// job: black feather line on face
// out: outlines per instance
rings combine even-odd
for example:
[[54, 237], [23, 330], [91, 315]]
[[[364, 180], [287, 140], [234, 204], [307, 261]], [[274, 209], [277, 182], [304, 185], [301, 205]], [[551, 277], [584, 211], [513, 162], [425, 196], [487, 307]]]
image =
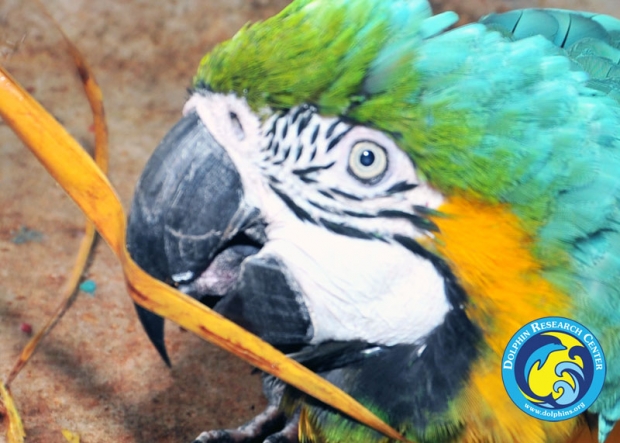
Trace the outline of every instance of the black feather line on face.
[[300, 136], [303, 131], [308, 125], [312, 118], [313, 114], [309, 113], [303, 117], [300, 121], [298, 126], [297, 135], [298, 136]]
[[308, 203], [312, 206], [324, 212], [329, 213], [334, 213], [331, 209], [327, 208], [324, 206], [314, 201], [310, 200], [308, 200]]
[[297, 150], [295, 158], [295, 162], [299, 161], [303, 153], [303, 147], [300, 143], [297, 147]]
[[437, 226], [431, 221], [421, 216], [414, 214], [407, 213], [402, 211], [394, 210], [382, 210], [377, 213], [377, 217], [394, 218], [402, 218], [410, 222], [415, 228], [420, 229], [426, 230], [432, 232], [438, 232], [439, 230]]
[[311, 137], [311, 144], [313, 144], [314, 145], [318, 137], [320, 126], [321, 125], [317, 124]]
[[272, 148], [271, 149], [273, 153], [273, 157], [274, 157], [278, 154], [280, 145], [279, 142], [276, 141], [276, 142], [272, 144]]
[[402, 182], [397, 183], [388, 189], [385, 193], [386, 196], [393, 195], [399, 193], [406, 192], [414, 189], [419, 186], [418, 185], [413, 183], [409, 183], [405, 181], [400, 181]]
[[319, 193], [325, 197], [332, 200], [335, 200], [334, 196], [328, 192], [323, 190], [318, 190]]
[[353, 127], [349, 127], [344, 131], [337, 136], [332, 139], [328, 144], [326, 151], [327, 152], [331, 151], [342, 139], [347, 134], [353, 129]]
[[315, 158], [317, 154], [317, 149], [316, 144], [314, 147], [313, 145], [313, 150], [310, 157], [310, 161], [314, 161]]
[[348, 216], [359, 218], [364, 218], [369, 219], [374, 218], [377, 216], [373, 214], [361, 213], [358, 212], [346, 210], [342, 213]]
[[359, 197], [337, 189], [335, 188], [330, 188], [330, 190], [329, 191], [342, 197], [355, 201], [362, 201], [362, 198]]
[[300, 180], [305, 183], [308, 184], [315, 184], [319, 182], [315, 179], [307, 176], [300, 176]]
[[347, 225], [343, 223], [337, 223], [321, 218], [320, 217], [319, 223], [327, 229], [332, 232], [341, 235], [352, 238], [356, 238], [366, 240], [380, 240], [373, 235], [353, 227]]
[[285, 139], [288, 133], [288, 120], [285, 119], [285, 121], [282, 132], [281, 138], [284, 139]]
[[341, 119], [337, 119], [335, 122], [330, 125], [326, 132], [325, 136], [326, 140], [331, 138], [336, 128], [342, 121]]
[[322, 165], [314, 166], [302, 169], [293, 170], [294, 175], [302, 176], [310, 174], [318, 171], [325, 170], [329, 169], [334, 166], [335, 162], [331, 162], [331, 163], [324, 165]]
[[301, 105], [303, 106], [299, 106], [292, 115], [291, 118], [291, 123], [293, 123], [294, 124], [301, 115], [309, 109], [309, 107], [307, 106]]
[[294, 214], [298, 218], [303, 221], [307, 221], [316, 224], [316, 223], [312, 218], [309, 213], [300, 207], [295, 204], [292, 199], [285, 194], [280, 191], [274, 186], [270, 184], [270, 187]]
[[274, 120], [270, 128], [265, 135], [267, 137], [275, 136], [278, 119], [274, 119]]
[[283, 157], [280, 159], [274, 162], [273, 161], [273, 165], [278, 166], [284, 163], [288, 158], [291, 150], [290, 146], [287, 146], [284, 150]]
[[439, 211], [435, 209], [424, 206], [414, 205], [413, 210], [418, 213], [424, 215], [431, 215], [437, 217], [445, 216], [445, 214], [444, 214]]

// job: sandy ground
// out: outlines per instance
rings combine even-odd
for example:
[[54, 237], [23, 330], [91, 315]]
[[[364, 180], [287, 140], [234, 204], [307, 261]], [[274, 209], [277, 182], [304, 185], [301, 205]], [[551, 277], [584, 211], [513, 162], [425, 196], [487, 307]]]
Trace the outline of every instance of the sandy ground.
[[[259, 379], [248, 365], [168, 323], [167, 342], [174, 365], [170, 371], [160, 360], [141, 329], [123, 285], [120, 269], [105, 243], [98, 244], [87, 277], [98, 283], [94, 296], [83, 294], [12, 387], [27, 428], [28, 442], [64, 443], [61, 428], [78, 432], [84, 442], [186, 442], [205, 429], [227, 427], [240, 424], [263, 407]], [[155, 2], [144, 0], [93, 2], [83, 0], [47, 0], [48, 8], [88, 59], [103, 90], [111, 138], [110, 177], [127, 208], [135, 182], [150, 153], [179, 116], [189, 83], [200, 57], [216, 43], [229, 37], [244, 23], [269, 16], [289, 2], [282, 0], [179, 0]], [[0, 119], [0, 377], [6, 375], [29, 337], [22, 329], [23, 322], [38, 330], [55, 308], [82, 234], [83, 216]], [[91, 116], [63, 41], [31, 0], [0, 0], [0, 62], [59, 119], [86, 148], [92, 147]], [[531, 6], [562, 7], [620, 14], [617, 0], [481, 0], [477, 1], [437, 0], [435, 10], [457, 9], [465, 22], [492, 11]]]

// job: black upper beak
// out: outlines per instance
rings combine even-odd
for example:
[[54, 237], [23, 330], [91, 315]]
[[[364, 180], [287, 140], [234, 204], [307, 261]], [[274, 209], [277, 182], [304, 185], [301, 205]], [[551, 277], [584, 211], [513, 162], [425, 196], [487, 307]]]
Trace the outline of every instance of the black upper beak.
[[[182, 118], [167, 135], [157, 148], [148, 162], [139, 180], [130, 212], [127, 236], [127, 246], [130, 254], [137, 264], [153, 277], [178, 287], [185, 288], [185, 292], [198, 297], [205, 294], [192, 293], [191, 282], [195, 280], [227, 243], [254, 220], [257, 212], [244, 205], [241, 180], [232, 162], [222, 147], [214, 140], [196, 114], [192, 112]], [[164, 342], [164, 323], [162, 318], [136, 305], [139, 317], [149, 337], [165, 361], [169, 364]], [[247, 247], [240, 246], [236, 249], [241, 257], [255, 253], [257, 249], [249, 239]]]

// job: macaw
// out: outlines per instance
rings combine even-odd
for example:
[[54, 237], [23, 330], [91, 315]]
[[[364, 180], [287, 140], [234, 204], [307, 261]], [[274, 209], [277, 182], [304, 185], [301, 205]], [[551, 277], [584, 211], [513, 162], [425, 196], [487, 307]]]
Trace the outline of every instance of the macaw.
[[[597, 336], [608, 364], [602, 392], [588, 410], [589, 417], [597, 417], [600, 443], [604, 441], [620, 416], [620, 58], [620, 21], [606, 15], [548, 9], [512, 11], [483, 18], [480, 22], [450, 29], [459, 19], [452, 11], [433, 16], [427, 0], [295, 0], [276, 17], [245, 27], [202, 59], [181, 118], [153, 153], [137, 185], [129, 221], [127, 246], [131, 255], [147, 272], [205, 303], [342, 388], [408, 438], [420, 443], [459, 442], [566, 442], [585, 417], [549, 422], [523, 413], [510, 398], [502, 382], [502, 356], [512, 336], [526, 323], [551, 316], [574, 319]], [[252, 424], [235, 430], [203, 432], [196, 442], [268, 441], [273, 442], [384, 442], [387, 438], [269, 376], [264, 383], [270, 405]], [[138, 313], [154, 344], [166, 360], [162, 319], [139, 307]]]

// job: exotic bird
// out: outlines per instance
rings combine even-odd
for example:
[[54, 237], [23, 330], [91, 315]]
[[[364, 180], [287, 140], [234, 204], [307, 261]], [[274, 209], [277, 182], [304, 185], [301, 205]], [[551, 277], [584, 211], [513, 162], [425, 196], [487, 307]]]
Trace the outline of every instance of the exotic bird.
[[[569, 319], [583, 325], [598, 340], [596, 368], [603, 353], [607, 363], [602, 389], [586, 413], [598, 422], [599, 442], [605, 441], [620, 413], [620, 21], [608, 16], [551, 9], [513, 11], [484, 17], [481, 22], [450, 29], [459, 18], [452, 11], [433, 16], [426, 0], [296, 0], [273, 18], [246, 27], [203, 57], [181, 119], [153, 153], [137, 185], [128, 228], [128, 248], [135, 261], [151, 275], [204, 302], [344, 390], [415, 442], [566, 442], [584, 422], [584, 415], [562, 420], [544, 420], [523, 412], [506, 391], [501, 372], [514, 362], [503, 358], [511, 339], [524, 325], [548, 317]], [[268, 376], [264, 384], [271, 405], [247, 427], [201, 433], [196, 442], [383, 442], [387, 438]], [[546, 345], [520, 364], [531, 378], [560, 353], [572, 363], [572, 373], [557, 366], [557, 375], [566, 379], [546, 397], [550, 402], [577, 391], [586, 366], [560, 333], [545, 336]], [[138, 307], [138, 313], [152, 341], [166, 360], [162, 319]], [[570, 332], [581, 334], [583, 328], [572, 326]]]

